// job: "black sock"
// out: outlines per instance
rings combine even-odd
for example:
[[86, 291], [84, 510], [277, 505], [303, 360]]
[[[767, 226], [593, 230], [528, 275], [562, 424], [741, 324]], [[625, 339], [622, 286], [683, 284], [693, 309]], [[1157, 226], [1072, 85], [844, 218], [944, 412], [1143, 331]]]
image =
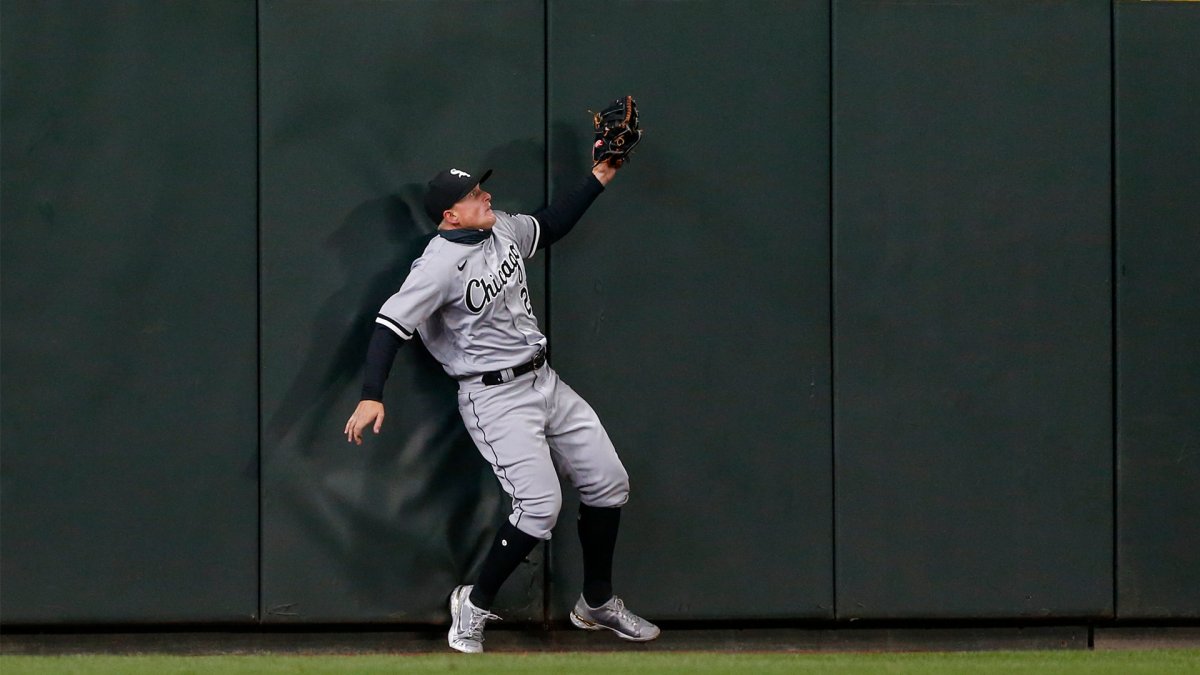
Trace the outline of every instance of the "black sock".
[[593, 507], [581, 504], [578, 519], [578, 532], [583, 551], [584, 573], [583, 596], [588, 605], [594, 608], [601, 606], [612, 597], [612, 571], [613, 557], [620, 518], [620, 507], [607, 508]]
[[470, 600], [477, 608], [489, 610], [501, 585], [534, 548], [540, 540], [519, 530], [509, 522], [505, 522], [498, 532], [484, 563], [478, 579], [470, 595]]

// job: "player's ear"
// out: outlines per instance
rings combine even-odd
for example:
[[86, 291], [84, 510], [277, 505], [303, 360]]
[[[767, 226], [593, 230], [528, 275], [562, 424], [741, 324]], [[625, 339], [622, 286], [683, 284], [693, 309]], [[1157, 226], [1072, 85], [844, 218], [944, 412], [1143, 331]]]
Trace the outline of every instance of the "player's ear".
[[450, 224], [457, 225], [458, 223], [458, 219], [457, 215], [451, 210], [447, 210], [443, 212], [443, 221]]

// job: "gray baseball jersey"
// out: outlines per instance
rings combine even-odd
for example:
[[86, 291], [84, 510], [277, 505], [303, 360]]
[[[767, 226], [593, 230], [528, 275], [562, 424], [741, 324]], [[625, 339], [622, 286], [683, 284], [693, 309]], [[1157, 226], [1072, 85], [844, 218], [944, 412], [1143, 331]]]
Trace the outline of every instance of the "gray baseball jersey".
[[629, 478], [608, 435], [593, 409], [547, 364], [517, 377], [505, 377], [501, 384], [484, 384], [480, 374], [507, 370], [530, 362], [547, 344], [532, 312], [524, 260], [535, 254], [542, 228], [534, 217], [497, 212], [491, 236], [478, 243], [457, 243], [441, 236], [435, 237], [412, 267], [403, 287], [382, 306], [376, 321], [406, 340], [419, 333], [428, 350], [459, 383], [459, 410], [470, 435], [513, 502], [509, 523], [533, 537], [549, 539], [563, 502], [558, 475], [566, 475], [579, 492], [581, 503], [602, 508], [624, 505], [629, 495]]
[[426, 347], [452, 377], [460, 380], [486, 372], [499, 371], [528, 362], [546, 345], [546, 338], [539, 330], [529, 294], [524, 260], [536, 253], [541, 227], [533, 216], [515, 215], [495, 211], [496, 220], [492, 236], [479, 244], [461, 244], [436, 236], [413, 264], [409, 275], [399, 291], [383, 305], [376, 320], [406, 341], [418, 331]]

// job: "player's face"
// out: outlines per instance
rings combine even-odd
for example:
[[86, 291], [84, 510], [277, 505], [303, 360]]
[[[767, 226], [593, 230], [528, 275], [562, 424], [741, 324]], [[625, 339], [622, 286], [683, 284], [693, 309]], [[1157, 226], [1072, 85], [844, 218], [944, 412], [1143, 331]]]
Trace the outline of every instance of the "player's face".
[[489, 229], [495, 225], [495, 216], [491, 207], [491, 195], [478, 185], [449, 210], [457, 219], [456, 227], [471, 229]]

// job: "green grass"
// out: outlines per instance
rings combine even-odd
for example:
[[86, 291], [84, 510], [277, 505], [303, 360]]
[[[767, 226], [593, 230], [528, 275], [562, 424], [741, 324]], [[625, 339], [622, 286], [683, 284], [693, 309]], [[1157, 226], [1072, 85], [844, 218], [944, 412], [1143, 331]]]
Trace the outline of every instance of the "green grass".
[[555, 673], [616, 675], [623, 673], [823, 673], [839, 674], [868, 673], [956, 674], [961, 673], [1002, 673], [1107, 674], [1154, 673], [1173, 674], [1200, 673], [1200, 650], [1172, 650], [1095, 652], [1087, 651], [915, 653], [861, 653], [843, 654], [664, 652], [486, 654], [475, 656], [453, 654], [419, 655], [313, 655], [175, 656], [153, 655], [125, 656], [0, 656], [0, 671], [5, 675], [63, 673], [119, 673], [123, 675], [230, 673]]

